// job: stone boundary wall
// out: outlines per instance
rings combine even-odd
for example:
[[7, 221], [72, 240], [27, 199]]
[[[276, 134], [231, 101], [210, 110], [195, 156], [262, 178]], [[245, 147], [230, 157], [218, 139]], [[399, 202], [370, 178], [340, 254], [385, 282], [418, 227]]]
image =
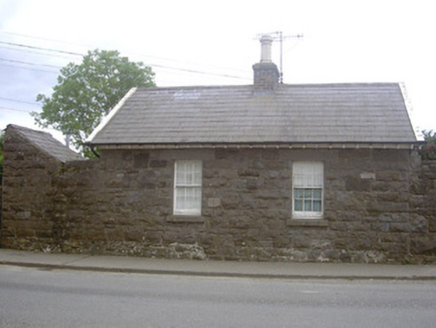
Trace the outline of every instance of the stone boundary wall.
[[[281, 261], [374, 262], [434, 261], [436, 249], [436, 163], [420, 161], [415, 153], [407, 150], [344, 149], [334, 150], [247, 149], [161, 150], [102, 150], [100, 161], [76, 161], [63, 164], [42, 152], [29, 141], [11, 131], [5, 139], [5, 159], [3, 195], [2, 246], [6, 248], [58, 252], [129, 255], [146, 257]], [[317, 160], [325, 162], [325, 217], [320, 220], [294, 220], [291, 215], [292, 162], [298, 160]], [[180, 217], [172, 215], [174, 162], [180, 159], [199, 159], [203, 161], [203, 201], [201, 217]]]
[[419, 218], [424, 218], [421, 231], [425, 233], [412, 234], [411, 243], [411, 249], [416, 254], [426, 255], [431, 257], [436, 258], [436, 161], [426, 160], [414, 171], [413, 182], [411, 188], [411, 206], [418, 215]]

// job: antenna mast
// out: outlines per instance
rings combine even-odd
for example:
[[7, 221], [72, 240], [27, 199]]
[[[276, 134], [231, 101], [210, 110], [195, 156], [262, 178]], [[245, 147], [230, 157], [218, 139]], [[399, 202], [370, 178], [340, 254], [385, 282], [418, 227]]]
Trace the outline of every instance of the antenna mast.
[[293, 38], [303, 38], [303, 34], [289, 35], [284, 36], [282, 31], [277, 31], [275, 32], [262, 34], [258, 35], [258, 39], [259, 38], [263, 35], [270, 35], [273, 39], [275, 41], [279, 40], [280, 46], [280, 68], [279, 83], [283, 84], [283, 43], [284, 39]]

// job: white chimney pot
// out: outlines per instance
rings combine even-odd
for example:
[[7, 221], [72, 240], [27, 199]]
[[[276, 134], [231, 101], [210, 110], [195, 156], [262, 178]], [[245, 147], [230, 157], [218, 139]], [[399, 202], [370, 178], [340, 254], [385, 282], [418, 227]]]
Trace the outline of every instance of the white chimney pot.
[[261, 44], [261, 63], [267, 63], [272, 62], [271, 49], [272, 44], [273, 40], [272, 36], [268, 35], [263, 35], [260, 40]]

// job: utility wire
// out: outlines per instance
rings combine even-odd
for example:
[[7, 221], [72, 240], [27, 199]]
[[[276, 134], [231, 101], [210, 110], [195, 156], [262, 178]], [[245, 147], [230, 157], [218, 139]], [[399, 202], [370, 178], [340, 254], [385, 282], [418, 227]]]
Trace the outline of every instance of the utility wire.
[[0, 33], [11, 35], [24, 37], [33, 39], [37, 39], [47, 41], [59, 43], [69, 44], [72, 45], [81, 46], [81, 45], [69, 42], [68, 41], [56, 40], [48, 38], [36, 36], [33, 36], [25, 34], [10, 32], [4, 31], [0, 31]]
[[9, 62], [23, 64], [35, 66], [40, 66], [52, 68], [61, 69], [62, 67], [46, 64], [33, 63], [22, 61], [12, 60], [8, 59], [0, 58], [0, 61], [4, 61]]
[[[185, 72], [205, 75], [209, 75], [225, 77], [230, 78], [246, 80], [251, 80], [245, 77], [235, 75], [218, 73], [207, 72], [193, 69], [188, 69], [177, 67], [163, 65], [152, 63], [147, 63], [148, 66], [157, 67], [165, 69], [176, 70]], [[8, 42], [0, 41], [0, 44], [5, 44], [11, 46], [21, 47], [23, 48], [34, 49], [52, 52], [59, 53], [68, 54], [76, 56], [84, 56], [84, 54], [56, 49], [50, 48], [39, 47], [17, 43]], [[147, 55], [139, 54], [138, 55], [145, 56]]]
[[36, 106], [38, 105], [34, 102], [25, 101], [21, 100], [13, 99], [8, 98], [0, 97], [0, 100], [4, 100], [14, 102], [26, 104], [30, 104]]
[[240, 79], [244, 80], [248, 80], [250, 79], [240, 76], [226, 74], [216, 73], [201, 71], [190, 69], [179, 68], [166, 66], [157, 64], [154, 64], [150, 63], [150, 66], [155, 67], [157, 67], [167, 69], [177, 70], [185, 72], [198, 74], [209, 75], [219, 76], [224, 77]]
[[52, 52], [67, 54], [77, 56], [84, 56], [84, 54], [80, 53], [73, 52], [56, 49], [39, 47], [28, 45], [15, 43], [0, 41], [0, 44], [4, 44], [12, 46], [21, 47], [25, 48], [34, 49]]
[[[42, 37], [25, 34], [3, 31], [0, 30], [0, 33], [11, 35], [19, 36], [27, 38], [48, 41], [56, 43], [60, 43], [70, 45], [81, 47], [86, 47], [88, 48], [93, 47], [92, 46], [75, 43], [62, 40], [58, 40]], [[178, 62], [172, 58], [157, 56], [148, 55], [140, 53], [133, 53], [128, 51], [127, 53], [133, 55], [149, 58], [153, 58], [159, 60], [163, 60], [167, 61]], [[216, 65], [207, 65], [213, 67], [214, 67], [218, 69], [226, 69], [225, 67], [221, 67]], [[245, 70], [241, 69], [233, 69], [231, 70], [238, 71], [244, 73], [245, 73]], [[174, 68], [172, 67], [165, 66], [163, 67], [172, 69]], [[185, 64], [191, 64], [193, 63], [185, 62]], [[153, 65], [156, 66], [158, 65]]]
[[28, 113], [29, 114], [30, 112], [29, 111], [13, 108], [0, 106], [0, 109], [8, 110], [13, 111]]
[[56, 57], [60, 58], [64, 58], [70, 60], [71, 60], [71, 56], [69, 55], [64, 55], [60, 54], [50, 53], [49, 54], [41, 52], [37, 50], [29, 49], [24, 49], [20, 48], [16, 49], [11, 46], [4, 45], [0, 45], [0, 48], [6, 49], [9, 51], [15, 51], [39, 55], [42, 56]]
[[36, 71], [40, 72], [44, 72], [54, 74], [59, 74], [58, 72], [50, 71], [41, 69], [26, 67], [19, 66], [13, 65], [4, 64], [0, 63], [0, 66], [11, 67], [19, 69], [28, 70]]

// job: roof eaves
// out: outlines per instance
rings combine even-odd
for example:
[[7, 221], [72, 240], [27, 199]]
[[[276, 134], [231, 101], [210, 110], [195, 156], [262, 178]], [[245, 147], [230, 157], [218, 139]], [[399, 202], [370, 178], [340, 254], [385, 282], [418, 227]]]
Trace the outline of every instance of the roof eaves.
[[252, 149], [253, 148], [302, 149], [411, 149], [418, 148], [422, 145], [422, 141], [406, 141], [404, 142], [288, 142], [252, 143], [175, 143], [141, 144], [105, 144], [95, 145], [102, 149], [193, 149], [216, 148], [241, 149], [246, 148]]
[[107, 116], [106, 115], [97, 127], [96, 127], [89, 137], [85, 140], [85, 144], [92, 144], [94, 139], [95, 139], [99, 132], [101, 132], [105, 127], [117, 113], [120, 109], [131, 96], [136, 92], [137, 88], [138, 87], [133, 87], [133, 88], [129, 90], [125, 96], [119, 101], [115, 107], [111, 110]]

